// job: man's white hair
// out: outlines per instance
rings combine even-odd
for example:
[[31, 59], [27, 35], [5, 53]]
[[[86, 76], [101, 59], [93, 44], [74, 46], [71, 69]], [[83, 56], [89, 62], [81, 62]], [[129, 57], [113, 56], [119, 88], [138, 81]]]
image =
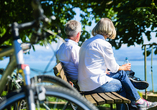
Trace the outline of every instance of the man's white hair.
[[73, 37], [77, 35], [79, 31], [80, 33], [81, 29], [81, 23], [75, 20], [71, 20], [67, 22], [65, 26], [65, 32], [68, 37]]

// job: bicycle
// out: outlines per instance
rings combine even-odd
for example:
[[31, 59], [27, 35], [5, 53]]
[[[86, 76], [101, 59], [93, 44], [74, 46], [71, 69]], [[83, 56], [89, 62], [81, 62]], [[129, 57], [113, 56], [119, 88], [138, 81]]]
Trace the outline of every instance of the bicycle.
[[[24, 83], [22, 87], [17, 89], [16, 90], [9, 93], [0, 100], [0, 110], [7, 109], [12, 109], [19, 110], [23, 109], [34, 110], [37, 108], [54, 109], [60, 108], [65, 109], [70, 106], [73, 109], [97, 110], [97, 108], [89, 102], [78, 93], [73, 90], [69, 89], [72, 88], [64, 82], [54, 78], [52, 82], [61, 85], [60, 88], [58, 85], [57, 87], [53, 86], [42, 86], [42, 85], [35, 82], [31, 83], [30, 78], [30, 67], [24, 63], [23, 52], [29, 50], [31, 45], [26, 43], [22, 43], [20, 40], [19, 35], [19, 30], [23, 30], [21, 29], [36, 27], [38, 33], [41, 28], [41, 22], [46, 22], [46, 18], [43, 13], [43, 11], [38, 0], [33, 0], [33, 4], [34, 12], [36, 12], [36, 16], [37, 15], [35, 20], [30, 22], [19, 24], [16, 23], [16, 22], [12, 24], [12, 28], [11, 28], [13, 35], [13, 46], [9, 47], [8, 47], [0, 52], [0, 57], [9, 56], [11, 56], [7, 67], [4, 71], [2, 75], [2, 77], [0, 81], [0, 85], [1, 89], [0, 90], [0, 95], [4, 89], [6, 84], [7, 84], [8, 79], [7, 77], [11, 75], [16, 68], [17, 68], [17, 73], [23, 74], [22, 75], [24, 80], [23, 83]], [[43, 34], [44, 36], [46, 34], [36, 33], [38, 37], [42, 38]], [[49, 81], [50, 79], [42, 76], [43, 79], [47, 79], [43, 82]], [[36, 80], [41, 78], [40, 77], [39, 75], [38, 78], [35, 78]], [[62, 83], [65, 87], [61, 87]], [[60, 104], [63, 106], [58, 106], [58, 104]], [[22, 102], [22, 106], [20, 105]]]

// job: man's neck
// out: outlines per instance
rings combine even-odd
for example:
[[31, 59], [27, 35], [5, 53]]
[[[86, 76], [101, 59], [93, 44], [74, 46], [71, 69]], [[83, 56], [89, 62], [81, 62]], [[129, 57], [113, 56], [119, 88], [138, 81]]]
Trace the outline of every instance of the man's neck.
[[77, 42], [76, 36], [74, 37], [68, 37], [68, 39], [72, 40], [76, 42]]

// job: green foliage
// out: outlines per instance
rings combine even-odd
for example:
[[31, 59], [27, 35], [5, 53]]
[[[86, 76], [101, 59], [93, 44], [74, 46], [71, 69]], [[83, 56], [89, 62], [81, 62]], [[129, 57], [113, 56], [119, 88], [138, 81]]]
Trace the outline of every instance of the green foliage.
[[156, 53], [157, 55], [157, 43], [156, 42], [152, 42], [154, 43], [144, 44], [142, 47], [143, 51], [144, 49], [143, 55], [145, 55], [145, 48], [146, 50], [146, 55], [149, 56], [150, 54], [154, 54], [152, 52], [153, 50], [155, 55]]
[[6, 96], [8, 92], [7, 91], [3, 91], [1, 96]]
[[[148, 57], [151, 53], [151, 50], [147, 50], [146, 52]], [[143, 52], [143, 55], [145, 55], [145, 52]]]
[[[157, 14], [156, 16], [157, 10], [157, 1], [155, 0], [112, 0], [114, 1], [108, 0], [99, 1], [97, 0], [48, 0], [46, 1], [41, 1], [41, 4], [44, 10], [44, 14], [48, 17], [51, 17], [52, 15], [56, 17], [56, 19], [52, 21], [50, 25], [47, 27], [52, 31], [57, 33], [64, 38], [66, 37], [64, 31], [64, 26], [66, 22], [72, 19], [73, 19], [76, 14], [73, 9], [76, 8], [80, 8], [80, 10], [84, 13], [80, 15], [83, 28], [84, 32], [81, 39], [80, 44], [90, 37], [89, 33], [85, 31], [85, 26], [91, 26], [92, 19], [96, 21], [94, 22], [98, 22], [102, 17], [107, 17], [111, 19], [114, 23], [117, 30], [117, 36], [115, 40], [110, 41], [115, 48], [117, 49], [121, 48], [122, 44], [127, 44], [127, 46], [131, 46], [137, 44], [143, 44], [144, 40], [142, 34], [146, 34], [148, 41], [150, 41], [152, 37], [151, 34], [153, 32], [157, 32]], [[15, 21], [18, 23], [26, 22], [34, 20], [33, 19], [33, 17], [31, 4], [31, 0], [1, 0], [0, 3], [0, 36], [1, 40], [4, 40], [3, 36], [8, 28], [8, 24], [10, 24]], [[23, 31], [20, 35], [23, 41], [29, 41], [32, 31], [30, 30], [25, 30], [27, 31]], [[12, 39], [11, 38], [6, 41], [1, 43], [1, 41], [0, 40], [1, 45], [5, 45], [12, 44]], [[49, 41], [54, 40], [55, 35], [48, 38]], [[62, 31], [59, 34], [58, 31], [58, 30]], [[37, 42], [41, 44], [43, 43], [41, 42]], [[155, 53], [157, 53], [156, 50], [155, 48]]]

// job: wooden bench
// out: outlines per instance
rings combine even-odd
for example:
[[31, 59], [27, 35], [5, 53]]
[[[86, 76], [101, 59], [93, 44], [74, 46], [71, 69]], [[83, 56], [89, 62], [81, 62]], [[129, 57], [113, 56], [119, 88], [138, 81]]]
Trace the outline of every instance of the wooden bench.
[[[110, 104], [110, 109], [113, 110], [113, 104], [125, 104], [126, 109], [129, 109], [128, 104], [132, 102], [128, 99], [122, 96], [115, 92], [98, 93], [87, 93], [81, 92], [79, 93], [83, 95], [81, 96], [83, 96], [89, 101], [95, 105], [95, 106], [105, 104]], [[53, 69], [54, 69], [54, 74], [58, 77], [59, 77], [65, 81], [68, 82], [68, 79], [65, 72], [64, 71], [64, 67], [63, 69], [62, 63], [58, 63]]]

